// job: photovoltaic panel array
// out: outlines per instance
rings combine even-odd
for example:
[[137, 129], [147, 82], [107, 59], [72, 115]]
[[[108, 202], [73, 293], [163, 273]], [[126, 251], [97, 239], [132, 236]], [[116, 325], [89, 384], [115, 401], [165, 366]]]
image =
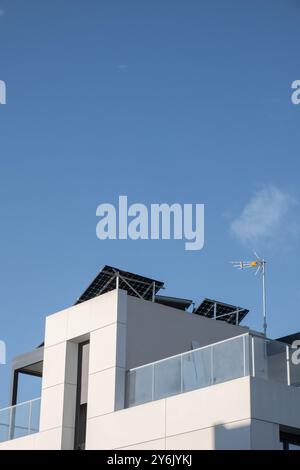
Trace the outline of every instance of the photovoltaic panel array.
[[[159, 281], [106, 265], [100, 272], [75, 303], [75, 305], [115, 289], [117, 284], [117, 273], [119, 273], [119, 288], [126, 290], [129, 295], [147, 300], [152, 300], [153, 293], [155, 294], [164, 286], [163, 282]], [[154, 286], [154, 293], [153, 291], [153, 285]]]
[[216, 306], [216, 319], [227, 322], [227, 323], [236, 324], [236, 317], [238, 314], [238, 325], [245, 317], [249, 311], [247, 309], [223, 303], [218, 301], [205, 298], [198, 307], [194, 309], [193, 313], [204, 316], [208, 318], [214, 318], [215, 312], [215, 304]]

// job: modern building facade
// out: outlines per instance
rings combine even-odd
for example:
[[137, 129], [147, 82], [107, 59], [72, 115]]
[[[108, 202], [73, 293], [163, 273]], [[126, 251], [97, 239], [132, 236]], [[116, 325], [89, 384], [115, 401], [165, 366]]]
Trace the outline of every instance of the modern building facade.
[[[300, 446], [300, 368], [292, 362], [291, 337], [277, 341], [265, 338], [262, 334], [240, 325], [248, 310], [207, 299], [195, 308], [190, 300], [157, 295], [164, 283], [106, 266], [73, 306], [47, 317], [44, 342], [40, 347], [15, 359], [13, 363], [10, 407], [0, 411], [0, 450], [13, 449], [149, 449], [153, 450], [176, 449], [290, 449]], [[42, 377], [41, 397], [25, 403], [18, 403], [18, 376], [23, 373]]]

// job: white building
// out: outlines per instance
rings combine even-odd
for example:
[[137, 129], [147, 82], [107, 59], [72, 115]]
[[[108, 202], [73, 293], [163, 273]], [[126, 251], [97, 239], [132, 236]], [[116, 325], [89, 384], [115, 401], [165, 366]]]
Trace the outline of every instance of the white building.
[[[277, 341], [266, 339], [262, 335], [238, 324], [249, 311], [207, 299], [191, 312], [192, 301], [156, 295], [163, 283], [105, 266], [74, 306], [47, 317], [44, 344], [31, 352], [18, 357], [13, 361], [11, 407], [0, 411], [0, 449], [155, 449], [279, 449], [300, 447], [300, 367], [292, 364], [290, 343], [297, 335]], [[18, 403], [18, 376], [23, 373], [42, 376], [41, 397], [26, 403]]]

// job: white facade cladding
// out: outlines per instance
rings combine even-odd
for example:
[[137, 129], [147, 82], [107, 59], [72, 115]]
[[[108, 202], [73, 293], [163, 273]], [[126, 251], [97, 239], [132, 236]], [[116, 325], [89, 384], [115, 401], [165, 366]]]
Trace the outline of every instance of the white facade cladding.
[[[49, 316], [46, 321], [40, 415], [38, 420], [38, 402], [21, 404], [0, 412], [0, 424], [2, 440], [1, 449], [128, 449], [281, 449], [280, 433], [297, 434], [300, 429], [300, 372], [289, 360], [289, 347], [281, 343], [268, 340], [246, 328], [207, 318], [153, 302], [132, 297], [124, 290], [116, 289]], [[23, 405], [27, 418], [20, 424], [18, 410]], [[17, 431], [20, 427], [24, 431], [21, 438]], [[192, 349], [192, 343], [197, 345], [197, 349]]]

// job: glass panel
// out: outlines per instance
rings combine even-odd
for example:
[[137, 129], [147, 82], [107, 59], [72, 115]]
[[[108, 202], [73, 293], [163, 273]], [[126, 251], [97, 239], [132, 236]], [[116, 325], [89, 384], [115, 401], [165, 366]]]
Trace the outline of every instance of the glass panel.
[[179, 356], [174, 358], [173, 358], [160, 362], [154, 364], [154, 400], [159, 399], [175, 394], [181, 393], [182, 390], [181, 385], [181, 357]]
[[182, 356], [183, 390], [184, 392], [195, 389], [200, 388], [206, 387], [212, 384], [211, 356], [211, 348], [208, 348], [197, 350], [190, 353]]
[[295, 450], [300, 451], [300, 444], [296, 445], [298, 444], [295, 444], [289, 443], [288, 448], [290, 450]]
[[132, 406], [143, 403], [188, 391], [209, 386], [215, 383], [219, 383], [248, 375], [249, 375], [250, 350], [249, 345], [249, 336], [245, 335], [211, 346], [196, 350], [143, 367], [128, 372], [127, 379], [127, 406]]
[[129, 371], [127, 378], [128, 389], [127, 394], [127, 398], [128, 406], [131, 406], [147, 402], [152, 400], [152, 390], [153, 366], [149, 365], [135, 370]]
[[286, 349], [286, 345], [279, 342], [266, 340], [263, 338], [254, 337], [254, 342], [255, 373], [255, 376], [281, 383], [287, 384], [287, 370]]
[[265, 339], [256, 337], [254, 337], [253, 340], [253, 344], [254, 352], [253, 350], [254, 360], [254, 368], [255, 372], [254, 375], [261, 378], [268, 379], [268, 369], [267, 367], [268, 365], [266, 347], [266, 343]]
[[30, 402], [22, 403], [6, 409], [0, 410], [0, 442], [25, 436], [39, 431], [40, 401], [41, 399], [37, 399]]
[[300, 365], [299, 361], [300, 357], [300, 349], [296, 350], [295, 348], [290, 348], [289, 356], [290, 358], [290, 371], [291, 385], [298, 387], [300, 387]]
[[10, 417], [10, 413], [11, 409], [9, 408], [10, 409], [5, 409], [0, 411], [0, 443], [9, 439], [9, 431]]
[[286, 345], [278, 342], [273, 341], [269, 341], [267, 344], [268, 366], [268, 379], [275, 381], [280, 383], [287, 384], [287, 350]]
[[39, 399], [32, 401], [31, 406], [31, 413], [30, 426], [29, 433], [34, 433], [39, 431], [40, 410], [40, 408], [41, 400]]
[[247, 374], [246, 365], [244, 359], [244, 355], [247, 356], [247, 350], [244, 351], [244, 341], [242, 336], [237, 338], [212, 346], [213, 380], [214, 383], [219, 383], [241, 377]]
[[12, 439], [24, 436], [28, 434], [29, 424], [29, 415], [30, 403], [24, 403], [26, 404], [21, 404], [16, 406], [12, 408], [12, 435], [11, 437]]
[[244, 350], [243, 351], [244, 355], [245, 367], [245, 376], [251, 375], [250, 374], [251, 355], [250, 348], [250, 341], [251, 339], [249, 335], [246, 335], [242, 338], [243, 342], [243, 346]]

